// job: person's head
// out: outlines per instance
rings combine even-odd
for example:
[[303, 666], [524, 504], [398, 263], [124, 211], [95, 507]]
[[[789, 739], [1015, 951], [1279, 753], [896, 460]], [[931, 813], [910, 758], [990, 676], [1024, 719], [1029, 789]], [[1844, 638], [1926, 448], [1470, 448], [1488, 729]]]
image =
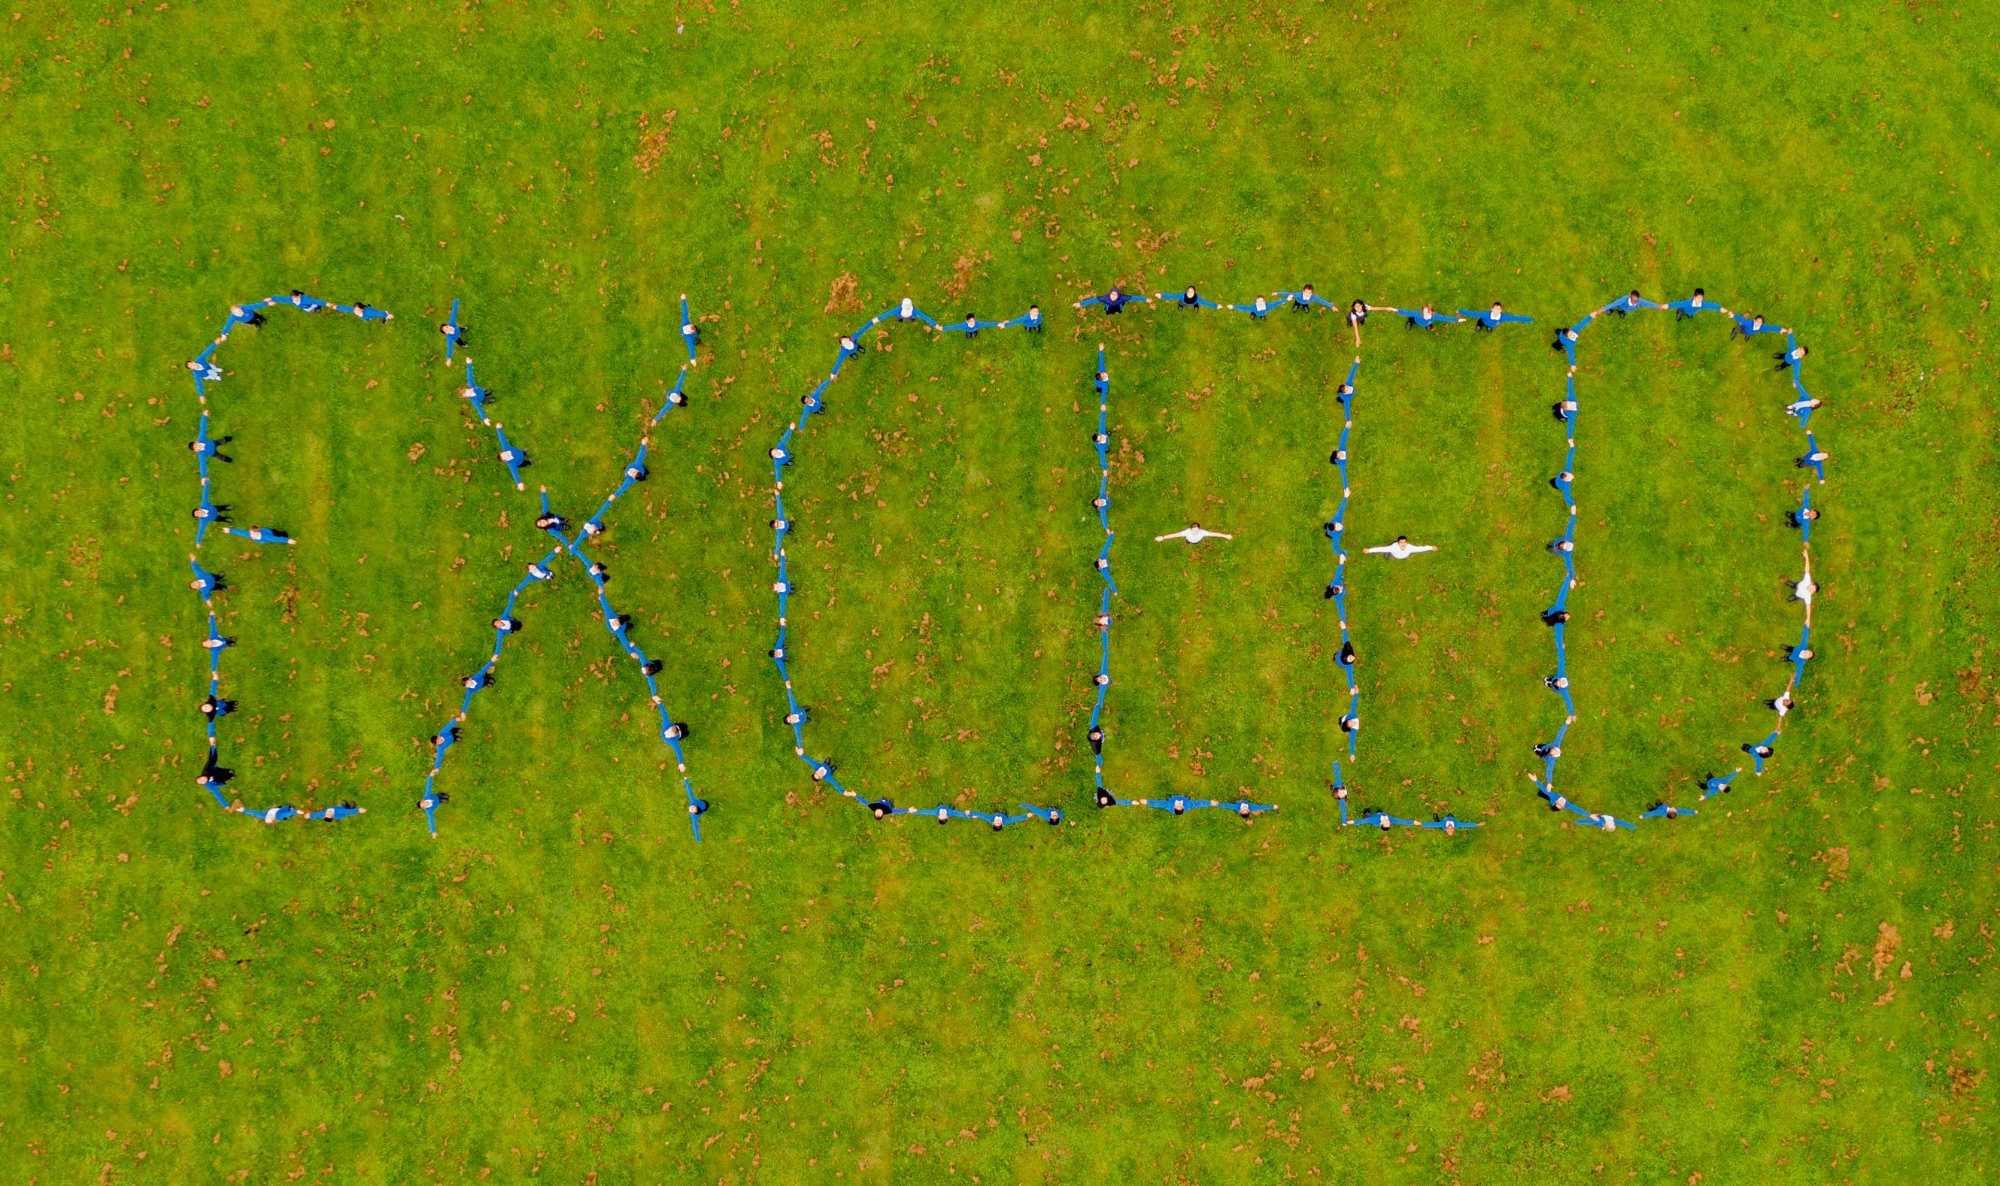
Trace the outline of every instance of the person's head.
[[1337, 785], [1333, 788], [1333, 792], [1337, 800], [1344, 801], [1348, 798], [1348, 789], [1343, 785]]
[[1399, 535], [1395, 542], [1399, 544], [1408, 544], [1407, 536]]
[[201, 371], [203, 363], [195, 360], [190, 360], [184, 365], [191, 371]]
[[777, 518], [770, 521], [770, 524], [774, 530], [783, 531], [787, 529], [788, 525], [787, 521], [781, 518]]
[[1455, 835], [1456, 825], [1455, 819], [1448, 818], [1443, 821], [1445, 834], [1449, 836]]
[[1187, 809], [1187, 804], [1185, 799], [1177, 796], [1172, 800], [1171, 809], [1175, 815], [1184, 814]]
[[1109, 506], [1109, 500], [1101, 495], [1092, 499], [1092, 506], [1098, 509], [1102, 509]]
[[1046, 818], [1046, 822], [1052, 826], [1059, 825], [1062, 821], [1062, 815], [1059, 808], [1051, 808]]
[[786, 451], [783, 447], [774, 446], [769, 451], [769, 455], [774, 459], [783, 459], [786, 455]]
[[1004, 815], [996, 812], [990, 819], [991, 828], [996, 832], [1002, 830], [1005, 821]]
[[1641, 298], [1639, 290], [1635, 289], [1629, 292], [1628, 301], [1633, 304], [1637, 304]]
[[968, 312], [965, 316], [964, 321], [967, 326], [972, 328], [976, 323], [976, 317], [974, 313]]
[[1189, 285], [1185, 290], [1184, 295], [1184, 299], [1190, 303], [1197, 299], [1197, 292], [1195, 286]]
[[1090, 741], [1097, 742], [1101, 742], [1105, 736], [1102, 728], [1093, 726], [1090, 730], [1088, 736]]
[[1798, 658], [1806, 659], [1810, 659], [1814, 656], [1814, 652], [1810, 647], [1801, 649], [1796, 652]]
[[1809, 353], [1809, 348], [1801, 343], [1792, 353], [1795, 358], [1802, 358]]
[[192, 589], [199, 590], [203, 587], [203, 583], [201, 579], [197, 578], [189, 582], [189, 587]]
[[1038, 319], [1040, 315], [1038, 304], [1031, 303], [1028, 312], [1030, 319]]
[[1095, 790], [1095, 802], [1101, 808], [1106, 808], [1115, 804], [1115, 798], [1108, 788], [1100, 786]]
[[1108, 296], [1109, 299], [1115, 301], [1119, 299], [1121, 295], [1119, 287], [1115, 284], [1109, 289]]
[[1804, 520], [1815, 520], [1820, 517], [1820, 513], [1817, 509], [1809, 508], [1800, 513], [1800, 518]]
[[1100, 383], [1108, 382], [1108, 371], [1100, 370], [1096, 375], [1096, 381]]
[[1703, 288], [1698, 287], [1693, 290], [1693, 298], [1698, 302], [1705, 298], [1705, 292]]
[[451, 323], [448, 321], [440, 324], [439, 329], [442, 334], [449, 336], [453, 333], [454, 329]]
[[1491, 315], [1496, 318], [1502, 315], [1504, 311], [1501, 303], [1497, 301], [1492, 303], [1490, 310]]
[[1195, 522], [1190, 525], [1191, 532], [1198, 532], [1202, 530], [1201, 525], [1197, 522]]
[[1753, 315], [1751, 322], [1753, 328], [1761, 327], [1764, 323], [1764, 318], [1760, 315]]
[[1109, 675], [1104, 673], [1099, 673], [1094, 678], [1094, 683], [1098, 686], [1108, 686], [1111, 681]]
[[1431, 317], [1434, 313], [1434, 307], [1431, 303], [1427, 302], [1421, 306], [1421, 313], [1426, 317]]

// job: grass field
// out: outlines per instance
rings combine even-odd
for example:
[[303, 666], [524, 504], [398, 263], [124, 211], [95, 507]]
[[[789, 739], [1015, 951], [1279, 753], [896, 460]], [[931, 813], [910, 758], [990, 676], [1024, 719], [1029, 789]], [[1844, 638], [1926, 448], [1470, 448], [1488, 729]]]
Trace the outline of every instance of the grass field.
[[[11, 207], [0, 289], [5, 548], [0, 548], [1, 1179], [12, 1182], [830, 1181], [1992, 1183], [1997, 845], [1988, 609], [1999, 597], [1992, 316], [2000, 14], [1992, 5], [1816, 6], [1017, 5], [989, 12], [791, 5], [186, 5], [24, 8], [1, 27], [0, 158]], [[1631, 287], [1672, 299], [1695, 287], [1797, 329], [1832, 465], [1816, 541], [1818, 651], [1773, 766], [1690, 819], [1607, 838], [1561, 824], [1524, 779], [1561, 710], [1544, 688], [1562, 440], [1549, 330]], [[1661, 316], [1593, 331], [1584, 348], [1570, 792], [1628, 819], [1761, 737], [1798, 619], [1779, 583], [1797, 572], [1789, 387], [1758, 350]], [[1309, 281], [1332, 300], [1508, 306], [1539, 321], [1490, 336], [1369, 323], [1356, 410], [1351, 545], [1410, 534], [1436, 555], [1354, 566], [1351, 617], [1366, 695], [1356, 803], [1481, 820], [1473, 834], [1343, 832], [1324, 785], [1345, 697], [1325, 583], [1337, 385], [1356, 351], [1334, 317], [1077, 316], [1068, 303], [1115, 280], [1236, 300]], [[538, 536], [533, 484], [578, 518], [608, 490], [680, 362], [679, 293], [703, 319], [702, 360], [601, 550], [678, 716], [707, 815], [696, 846], [643, 696], [573, 566], [523, 598], [526, 630], [452, 751], [436, 842], [415, 806], [436, 728]], [[362, 803], [357, 821], [271, 828], [220, 812], [199, 787], [200, 603], [186, 588], [195, 406], [184, 366], [236, 301], [297, 288], [396, 311], [386, 326], [277, 313], [224, 346], [214, 431], [236, 435], [217, 497], [302, 543], [203, 549], [229, 577], [226, 747], [244, 802]], [[1064, 806], [1064, 829], [885, 822], [816, 789], [794, 757], [766, 647], [774, 634], [767, 450], [833, 356], [835, 334], [909, 293], [940, 317], [1046, 310], [1047, 333], [938, 340], [902, 329], [840, 379], [790, 471], [795, 679], [844, 781], [902, 802]], [[1093, 810], [1084, 729], [1096, 666], [1091, 366], [1101, 340], [1112, 368], [1119, 605], [1106, 774], [1120, 794], [1256, 795], [1275, 816]], [[456, 297], [509, 435], [537, 459], [520, 494], [459, 400], [434, 327]], [[1229, 545], [1153, 545], [1191, 519], [1238, 535]]]

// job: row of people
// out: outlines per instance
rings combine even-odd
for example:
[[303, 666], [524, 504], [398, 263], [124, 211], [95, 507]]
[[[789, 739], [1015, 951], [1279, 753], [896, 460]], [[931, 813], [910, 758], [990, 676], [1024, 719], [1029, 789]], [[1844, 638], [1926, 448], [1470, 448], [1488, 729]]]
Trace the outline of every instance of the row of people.
[[1092, 438], [1099, 475], [1099, 489], [1092, 502], [1105, 537], [1093, 566], [1101, 578], [1100, 611], [1094, 621], [1101, 638], [1099, 670], [1093, 678], [1095, 693], [1086, 736], [1091, 748], [1095, 802], [1100, 808], [1118, 803], [1109, 790], [1104, 776], [1104, 711], [1110, 682], [1112, 599], [1118, 592], [1111, 571], [1110, 550], [1116, 535], [1110, 521], [1111, 494], [1109, 484], [1109, 428], [1108, 411], [1111, 386], [1104, 344], [1099, 342], [1092, 386], [1098, 402], [1097, 428]]
[[1442, 831], [1447, 837], [1455, 836], [1460, 829], [1474, 829], [1483, 825], [1479, 821], [1460, 821], [1448, 812], [1434, 812], [1432, 820], [1425, 822], [1397, 817], [1382, 809], [1371, 807], [1363, 808], [1359, 816], [1351, 818], [1349, 814], [1349, 790], [1342, 777], [1340, 765], [1337, 761], [1333, 763], [1334, 776], [1329, 788], [1339, 808], [1343, 827], [1356, 825], [1376, 827], [1385, 832], [1397, 827], [1411, 827]]
[[[1347, 598], [1347, 555], [1344, 548], [1345, 522], [1351, 498], [1348, 464], [1358, 370], [1361, 360], [1357, 355], [1337, 392], [1337, 404], [1342, 420], [1335, 449], [1329, 456], [1329, 462], [1336, 467], [1341, 489], [1340, 498], [1333, 516], [1322, 527], [1329, 542], [1336, 570], [1324, 591], [1324, 597], [1335, 602], [1341, 639], [1338, 660], [1345, 677], [1349, 697], [1347, 708], [1339, 718], [1339, 728], [1346, 735], [1349, 760], [1355, 760], [1360, 726], [1359, 711], [1360, 690], [1355, 668], [1357, 660], [1348, 625]], [[1311, 285], [1306, 285], [1302, 292], [1309, 300], [1312, 296]]]
[[[1086, 297], [1074, 303], [1075, 309], [1100, 308], [1108, 315], [1121, 315], [1127, 305], [1153, 303], [1172, 304], [1185, 309], [1212, 309], [1247, 313], [1255, 320], [1264, 320], [1275, 307], [1284, 307], [1296, 312], [1311, 312], [1317, 305], [1338, 311], [1339, 306], [1315, 293], [1314, 286], [1307, 283], [1297, 290], [1280, 290], [1266, 295], [1256, 295], [1247, 303], [1218, 303], [1201, 296], [1196, 286], [1188, 285], [1178, 295], [1155, 291], [1151, 297], [1113, 285], [1106, 293]], [[1374, 305], [1357, 298], [1348, 305], [1345, 318], [1354, 332], [1356, 347], [1361, 345], [1360, 330], [1371, 313], [1382, 312], [1404, 317], [1407, 327], [1431, 329], [1442, 324], [1473, 323], [1475, 330], [1489, 332], [1504, 324], [1531, 322], [1533, 318], [1507, 312], [1501, 302], [1493, 302], [1486, 311], [1459, 309], [1456, 316], [1438, 313], [1429, 302], [1414, 310], [1388, 305]]]

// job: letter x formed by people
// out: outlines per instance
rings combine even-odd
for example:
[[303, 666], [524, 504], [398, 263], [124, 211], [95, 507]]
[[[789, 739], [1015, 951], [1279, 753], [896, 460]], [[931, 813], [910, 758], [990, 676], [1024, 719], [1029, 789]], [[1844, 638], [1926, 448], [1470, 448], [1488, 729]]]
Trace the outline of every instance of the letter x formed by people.
[[[606, 594], [604, 572], [584, 550], [584, 544], [606, 532], [605, 516], [636, 482], [645, 481], [650, 435], [670, 409], [687, 405], [683, 391], [688, 371], [696, 365], [699, 334], [682, 295], [680, 332], [688, 358], [658, 411], [648, 418], [634, 459], [624, 469], [621, 483], [573, 534], [565, 534], [561, 520], [551, 514], [546, 489], [541, 492], [543, 528], [557, 544], [547, 555], [529, 565], [527, 575], [510, 593], [497, 623], [492, 653], [474, 675], [463, 677], [465, 692], [456, 711], [432, 737], [434, 756], [420, 803], [431, 835], [436, 837], [436, 810], [446, 799], [434, 786], [476, 695], [489, 686], [507, 639], [515, 630], [512, 614], [519, 595], [535, 582], [553, 579], [552, 566], [563, 553], [572, 557], [594, 583], [607, 630], [639, 668], [659, 718], [661, 739], [671, 752], [682, 783], [694, 838], [701, 840], [699, 818], [709, 805], [694, 794], [682, 745], [689, 728], [672, 720], [654, 677], [659, 667], [630, 635], [629, 619], [615, 611]], [[207, 386], [225, 377], [213, 355], [239, 325], [263, 325], [262, 309], [294, 309], [306, 313], [347, 314], [367, 323], [392, 320], [390, 314], [361, 303], [347, 307], [296, 292], [234, 306], [221, 332], [187, 366], [193, 376], [200, 412], [195, 452], [201, 488], [196, 546], [200, 548], [211, 516], [216, 515], [209, 488], [209, 456], [216, 451], [209, 440]], [[190, 557], [196, 579], [191, 583], [203, 601], [208, 625], [208, 690], [211, 702], [221, 696], [221, 653], [236, 641], [221, 635], [212, 599], [230, 586]], [[519, 471], [531, 464], [525, 452], [507, 440], [502, 426], [488, 415], [493, 394], [477, 384], [470, 355], [466, 355], [464, 397], [481, 421], [493, 430], [502, 460], [519, 490], [524, 488]], [[305, 812], [283, 803], [260, 811], [234, 804], [222, 795], [219, 782], [204, 782], [223, 809], [268, 823], [284, 820], [343, 820], [362, 813], [349, 805]], [[258, 543], [295, 544], [287, 532], [261, 527], [240, 529], [222, 526], [219, 531]], [[218, 765], [215, 713], [207, 720], [209, 767]], [[450, 324], [457, 325], [456, 301]]]
[[[552, 563], [561, 555], [568, 554], [593, 582], [605, 627], [639, 671], [648, 688], [649, 702], [658, 715], [660, 739], [670, 751], [681, 780], [694, 839], [701, 840], [699, 819], [709, 805], [696, 796], [686, 765], [683, 743], [689, 732], [687, 725], [673, 720], [654, 677], [658, 666], [631, 635], [630, 618], [614, 609], [606, 593], [607, 576], [583, 549], [584, 542], [600, 537], [608, 529], [604, 518], [622, 496], [647, 477], [646, 461], [652, 432], [672, 409], [687, 406], [684, 388], [688, 372], [695, 366], [698, 331], [689, 317], [684, 293], [681, 297], [681, 328], [688, 359], [658, 410], [648, 418], [633, 460], [624, 467], [620, 484], [572, 534], [565, 534], [564, 521], [553, 513], [546, 487], [540, 490], [542, 528], [557, 544], [548, 555], [529, 565], [525, 578], [510, 592], [500, 620], [511, 622], [516, 598], [534, 583], [553, 579]], [[496, 629], [493, 651], [483, 667], [466, 681], [466, 690], [458, 710], [434, 737], [434, 758], [421, 801], [431, 835], [436, 836], [435, 812], [440, 800], [434, 791], [456, 725], [466, 720], [474, 697], [488, 686], [486, 678], [500, 660], [509, 629]], [[518, 470], [528, 462], [525, 453], [509, 445], [501, 425], [486, 414], [491, 394], [476, 383], [472, 357], [465, 356], [466, 378], [461, 394], [493, 431], [517, 488], [523, 488]]]

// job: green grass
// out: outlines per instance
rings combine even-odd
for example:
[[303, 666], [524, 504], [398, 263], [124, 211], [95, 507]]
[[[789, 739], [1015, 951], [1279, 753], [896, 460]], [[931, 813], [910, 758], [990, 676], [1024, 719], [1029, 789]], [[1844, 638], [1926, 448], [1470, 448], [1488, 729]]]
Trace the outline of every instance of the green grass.
[[[0, 549], [0, 946], [0, 1176], [9, 1181], [773, 1181], [1991, 1182], [1996, 852], [1987, 610], [1997, 596], [1993, 364], [1987, 344], [1996, 209], [1994, 8], [1450, 7], [1033, 6], [927, 15], [818, 6], [240, 6], [26, 7], [6, 24], [0, 119], [9, 224], [0, 291], [6, 546]], [[1544, 331], [1635, 284], [1656, 298], [1695, 286], [1798, 328], [1833, 465], [1816, 552], [1820, 651], [1774, 766], [1695, 819], [1611, 839], [1564, 827], [1531, 799], [1529, 746], [1555, 724], [1547, 630], [1561, 373]], [[1584, 348], [1577, 698], [1563, 777], [1584, 802], [1632, 815], [1759, 736], [1796, 619], [1777, 584], [1796, 567], [1784, 382], [1721, 328], [1651, 319], [1595, 330]], [[526, 632], [453, 753], [437, 842], [414, 809], [433, 729], [539, 537], [481, 429], [466, 424], [431, 327], [458, 296], [503, 421], [572, 516], [602, 496], [679, 363], [677, 294], [706, 317], [704, 359], [601, 551], [692, 735], [690, 769], [714, 807], [695, 846], [642, 696], [573, 568], [525, 598]], [[1408, 815], [1444, 808], [1487, 825], [1467, 838], [1341, 833], [1322, 781], [1337, 742], [1325, 542], [1336, 385], [1353, 350], [1333, 319], [1075, 318], [1066, 303], [1117, 279], [1240, 298], [1310, 279], [1333, 300], [1505, 302], [1543, 322], [1491, 338], [1369, 325], [1354, 444], [1356, 544], [1404, 532], [1445, 548], [1406, 565], [1356, 564], [1352, 615], [1367, 696], [1357, 794]], [[770, 665], [767, 449], [856, 317], [822, 311], [846, 273], [871, 313], [910, 292], [938, 315], [1050, 310], [1048, 333], [941, 342], [904, 332], [842, 380], [799, 444], [794, 667], [821, 746], [871, 794], [1069, 808], [1062, 831], [878, 823], [815, 790], [793, 757]], [[182, 366], [234, 300], [297, 287], [395, 310], [388, 326], [277, 315], [224, 348], [216, 430], [238, 435], [221, 500], [301, 535], [296, 549], [207, 548], [229, 575], [230, 748], [246, 802], [363, 802], [361, 821], [269, 830], [219, 813], [197, 787], [200, 607], [185, 588], [194, 406]], [[1089, 809], [1091, 347], [1103, 340], [1113, 369], [1121, 597], [1107, 773], [1121, 793], [1252, 793], [1283, 808], [1255, 822]], [[1229, 546], [1152, 545], [1192, 517], [1240, 536]]]

